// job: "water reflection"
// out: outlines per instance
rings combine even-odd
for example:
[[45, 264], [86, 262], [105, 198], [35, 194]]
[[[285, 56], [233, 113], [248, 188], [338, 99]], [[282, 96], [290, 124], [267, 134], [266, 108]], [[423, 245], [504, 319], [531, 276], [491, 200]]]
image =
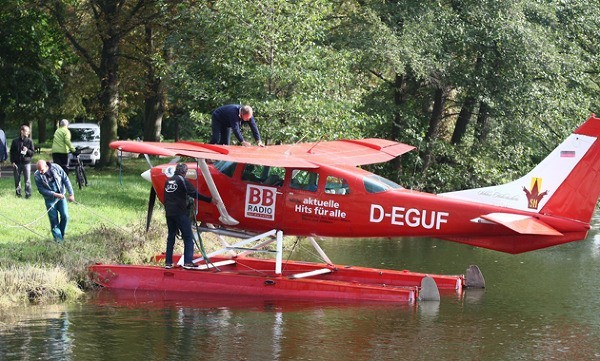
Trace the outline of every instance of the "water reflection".
[[49, 307], [34, 307], [16, 312], [3, 311], [2, 316], [3, 321], [0, 325], [0, 360], [22, 360], [24, 355], [37, 355], [36, 358], [70, 360], [72, 356], [73, 346], [73, 339], [70, 329], [69, 315], [64, 306], [51, 306]]
[[422, 302], [415, 306], [314, 304], [250, 299], [228, 300], [171, 297], [163, 294], [142, 294], [134, 292], [100, 292], [84, 304], [67, 306], [62, 309], [50, 309], [33, 317], [25, 317], [0, 331], [0, 360], [40, 359], [49, 360], [172, 360], [184, 358], [215, 360], [229, 359], [266, 360], [309, 360], [330, 358], [363, 360], [430, 359], [543, 360], [554, 359], [587, 360], [599, 357], [597, 343], [600, 331], [591, 324], [560, 315], [558, 309], [547, 313], [542, 306], [537, 312], [516, 309], [499, 302], [491, 301], [480, 291], [473, 293], [469, 290], [462, 299], [442, 298], [442, 302]]

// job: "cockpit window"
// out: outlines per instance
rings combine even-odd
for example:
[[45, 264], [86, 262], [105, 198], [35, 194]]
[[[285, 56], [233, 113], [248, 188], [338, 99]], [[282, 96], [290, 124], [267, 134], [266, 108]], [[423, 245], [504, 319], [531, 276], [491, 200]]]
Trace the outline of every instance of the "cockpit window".
[[380, 176], [376, 175], [370, 175], [363, 178], [363, 182], [366, 190], [369, 193], [378, 193], [387, 191], [391, 189], [401, 189], [402, 187], [394, 182]]
[[237, 164], [236, 162], [228, 161], [215, 161], [213, 164], [215, 167], [217, 169], [222, 173], [230, 177], [232, 177], [236, 168]]

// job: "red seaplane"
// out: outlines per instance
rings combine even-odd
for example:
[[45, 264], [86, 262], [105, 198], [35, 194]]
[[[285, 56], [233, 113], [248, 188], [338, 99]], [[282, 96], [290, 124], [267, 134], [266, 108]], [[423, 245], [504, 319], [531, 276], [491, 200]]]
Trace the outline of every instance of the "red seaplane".
[[[201, 222], [197, 232], [215, 232], [224, 244], [221, 250], [197, 256], [196, 261], [204, 271], [188, 271], [178, 268], [167, 270], [159, 266], [98, 264], [91, 266], [91, 274], [96, 283], [109, 288], [191, 292], [226, 295], [255, 295], [268, 298], [410, 302], [420, 299], [439, 299], [439, 290], [461, 291], [464, 286], [484, 287], [483, 277], [476, 266], [469, 267], [465, 275], [451, 276], [334, 265], [316, 242], [315, 237], [431, 237], [514, 254], [540, 249], [586, 238], [600, 193], [600, 119], [593, 115], [530, 172], [517, 180], [502, 185], [437, 194], [432, 194], [406, 189], [391, 181], [362, 169], [357, 166], [388, 161], [413, 149], [410, 145], [382, 139], [343, 140], [260, 147], [223, 146], [189, 142], [163, 143], [120, 141], [111, 143], [111, 147], [120, 151], [155, 155], [193, 158], [186, 176], [204, 194], [210, 193], [217, 201], [215, 205], [204, 203], [196, 206], [196, 218]], [[284, 261], [282, 255], [283, 235], [307, 237], [323, 259], [323, 263]], [[156, 195], [162, 201], [165, 182], [173, 173], [175, 165], [171, 163], [153, 167], [143, 175], [152, 182], [148, 222]], [[249, 257], [251, 252], [273, 252], [275, 258]], [[232, 236], [241, 240], [232, 244], [220, 236]], [[274, 242], [275, 251], [266, 247]]]

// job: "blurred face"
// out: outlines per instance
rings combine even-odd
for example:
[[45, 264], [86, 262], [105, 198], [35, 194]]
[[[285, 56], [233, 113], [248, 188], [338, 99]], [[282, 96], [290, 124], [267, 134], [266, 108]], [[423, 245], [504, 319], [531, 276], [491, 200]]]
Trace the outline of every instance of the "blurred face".
[[252, 116], [252, 113], [247, 113], [245, 114], [240, 114], [241, 119], [244, 121], [249, 121]]
[[23, 127], [22, 127], [20, 132], [23, 137], [25, 137], [29, 136], [30, 132], [30, 128], [26, 126], [25, 126]]
[[37, 169], [41, 174], [45, 174], [49, 168], [46, 162], [44, 161], [39, 161], [37, 164]]

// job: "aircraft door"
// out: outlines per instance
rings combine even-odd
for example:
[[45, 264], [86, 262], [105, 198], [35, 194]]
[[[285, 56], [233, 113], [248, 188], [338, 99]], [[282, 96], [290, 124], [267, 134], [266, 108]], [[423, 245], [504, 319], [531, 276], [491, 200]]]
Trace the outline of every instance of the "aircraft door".
[[242, 178], [246, 188], [244, 204], [244, 218], [249, 223], [260, 224], [260, 228], [269, 227], [276, 229], [281, 229], [280, 223], [283, 216], [283, 194], [281, 190], [284, 183], [285, 175], [285, 168], [246, 164], [242, 174]]
[[320, 175], [318, 171], [309, 169], [290, 169], [290, 181], [286, 190], [285, 199], [285, 204], [284, 204], [286, 216], [283, 222], [285, 230], [292, 233], [301, 233], [309, 228], [316, 233], [319, 226], [319, 216], [315, 211], [315, 203], [320, 197], [319, 185]]

